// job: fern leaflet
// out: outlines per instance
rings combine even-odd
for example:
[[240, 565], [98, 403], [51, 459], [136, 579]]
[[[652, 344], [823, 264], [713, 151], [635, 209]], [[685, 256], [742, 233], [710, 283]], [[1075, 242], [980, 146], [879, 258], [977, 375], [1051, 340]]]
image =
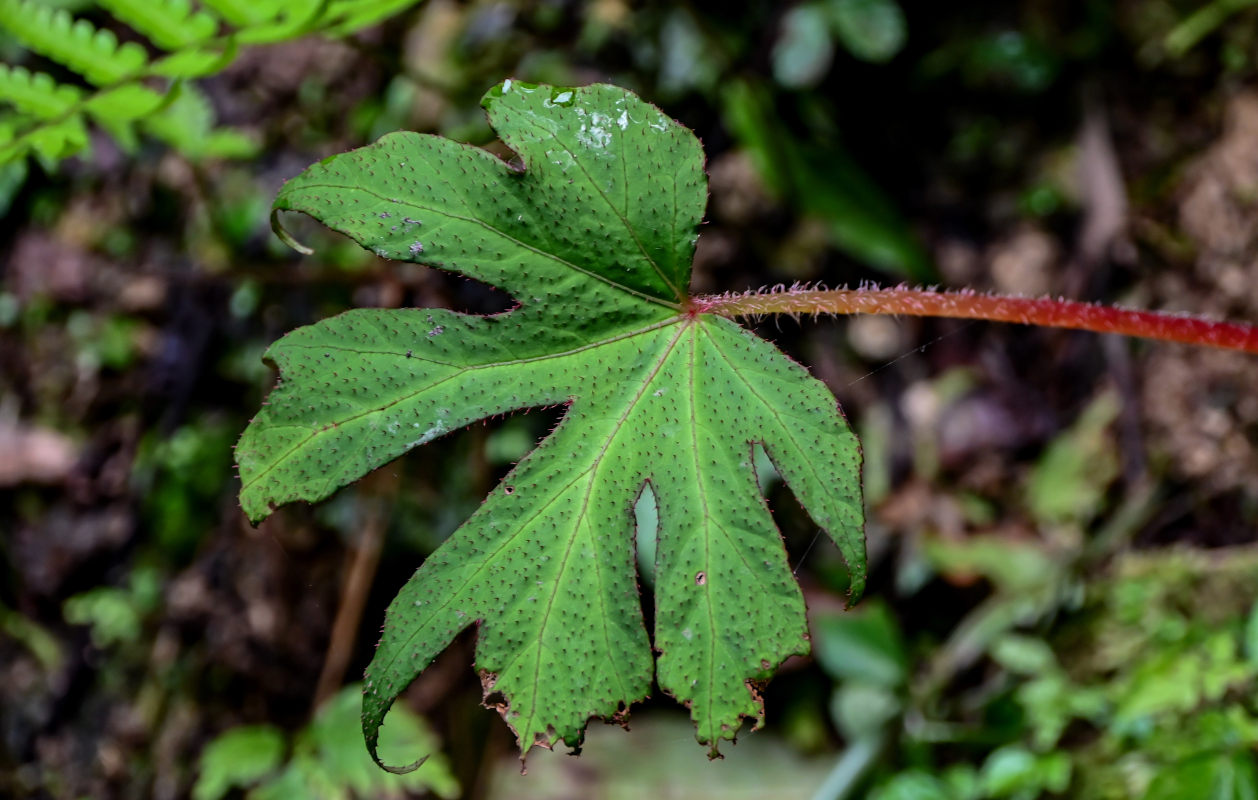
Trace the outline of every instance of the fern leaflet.
[[31, 50], [65, 66], [97, 85], [108, 85], [135, 75], [146, 66], [147, 57], [143, 48], [133, 43], [119, 44], [116, 36], [109, 31], [99, 30], [85, 20], [75, 20], [66, 11], [43, 6], [30, 0], [0, 0], [0, 27], [6, 29], [22, 44]]
[[49, 75], [37, 72], [33, 73], [23, 68], [0, 65], [0, 99], [9, 103], [22, 112], [41, 119], [51, 119], [66, 113], [73, 108], [83, 93], [76, 87], [56, 83]]
[[281, 4], [268, 0], [256, 0], [252, 3], [247, 0], [203, 0], [203, 4], [211, 9], [231, 25], [241, 28], [254, 27], [273, 20], [281, 11]]
[[168, 101], [168, 95], [137, 84], [125, 84], [95, 95], [84, 104], [85, 109], [94, 117], [103, 123], [135, 120], [154, 114]]
[[153, 63], [151, 70], [153, 74], [163, 77], [175, 79], [190, 79], [214, 74], [222, 70], [233, 61], [238, 51], [235, 39], [231, 39], [219, 50], [208, 48], [195, 48], [174, 53]]
[[258, 149], [258, 143], [243, 132], [229, 128], [214, 129], [213, 113], [207, 98], [195, 87], [185, 84], [170, 104], [158, 113], [142, 121], [145, 131], [176, 148], [190, 159], [197, 160], [209, 158], [240, 158], [255, 155]]
[[416, 0], [332, 0], [325, 18], [335, 21], [332, 27], [328, 29], [328, 34], [343, 35], [375, 23], [416, 4]]
[[327, 0], [293, 0], [283, 6], [283, 12], [269, 24], [259, 27], [242, 30], [238, 35], [240, 42], [246, 44], [261, 44], [281, 41], [293, 38], [314, 30], [326, 10]]
[[99, 4], [117, 19], [129, 25], [149, 38], [158, 46], [167, 50], [178, 50], [202, 43], [214, 36], [218, 32], [219, 24], [217, 19], [207, 12], [193, 10], [189, 0], [98, 0]]

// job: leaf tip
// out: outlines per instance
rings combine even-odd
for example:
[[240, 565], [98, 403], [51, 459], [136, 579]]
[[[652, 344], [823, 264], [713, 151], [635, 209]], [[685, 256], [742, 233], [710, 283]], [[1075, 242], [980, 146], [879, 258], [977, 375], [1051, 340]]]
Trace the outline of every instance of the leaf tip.
[[303, 255], [312, 255], [314, 250], [296, 240], [283, 226], [279, 218], [279, 213], [282, 209], [276, 207], [272, 209], [270, 217], [271, 227], [276, 236], [285, 244]]
[[388, 699], [381, 703], [377, 693], [372, 690], [370, 679], [364, 686], [363, 695], [362, 730], [366, 747], [374, 763], [383, 770], [396, 775], [403, 775], [416, 771], [430, 758], [432, 754], [426, 754], [406, 765], [395, 766], [384, 763], [378, 752], [379, 738], [385, 715], [393, 703], [393, 699]]
[[394, 766], [383, 763], [376, 752], [373, 747], [371, 751], [372, 758], [381, 769], [396, 775], [404, 775], [416, 771], [430, 758], [431, 754], [423, 756], [415, 761], [403, 766]]
[[539, 85], [509, 78], [492, 87], [482, 96], [481, 103], [482, 108], [488, 109], [492, 103], [506, 95], [511, 94], [513, 90], [527, 92], [536, 89]]

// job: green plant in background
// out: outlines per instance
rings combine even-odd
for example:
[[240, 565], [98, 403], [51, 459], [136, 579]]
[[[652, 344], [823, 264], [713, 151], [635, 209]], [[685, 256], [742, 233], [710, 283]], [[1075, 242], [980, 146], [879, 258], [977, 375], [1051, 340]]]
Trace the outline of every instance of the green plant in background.
[[[1258, 729], [1253, 687], [1258, 681], [1257, 566], [1249, 549], [1195, 552], [1187, 549], [1126, 552], [1126, 539], [1157, 506], [1139, 491], [1111, 508], [1106, 495], [1120, 474], [1111, 442], [1116, 398], [1105, 390], [1090, 403], [1073, 426], [1051, 442], [1023, 484], [1021, 502], [1042, 535], [1023, 539], [1004, 533], [972, 533], [957, 541], [923, 530], [920, 543], [901, 558], [904, 575], [922, 570], [957, 584], [983, 579], [993, 590], [938, 642], [920, 633], [913, 659], [898, 658], [900, 638], [920, 626], [906, 618], [902, 623], [875, 606], [847, 614], [818, 615], [814, 626], [817, 661], [838, 682], [831, 714], [837, 727], [846, 731], [839, 694], [862, 685], [883, 683], [892, 690], [881, 706], [899, 712], [881, 730], [894, 735], [894, 750], [818, 798], [852, 797], [857, 785], [871, 785], [874, 800], [977, 800], [1067, 795], [1082, 800], [1117, 798], [1176, 800], [1252, 798], [1258, 792], [1251, 752]], [[899, 595], [907, 602], [926, 582], [901, 577]], [[912, 681], [894, 682], [916, 663]], [[1085, 548], [1078, 541], [1085, 529], [1091, 534]]]
[[[440, 755], [429, 760], [421, 769], [406, 775], [392, 775], [376, 768], [362, 746], [357, 730], [362, 701], [361, 684], [349, 684], [324, 703], [307, 726], [293, 735], [290, 743], [281, 729], [267, 724], [232, 728], [212, 741], [201, 754], [199, 773], [192, 792], [193, 800], [220, 800], [236, 789], [242, 789], [249, 800], [333, 800], [406, 798], [422, 792], [445, 798], [458, 797], [459, 787], [445, 760]], [[438, 741], [422, 718], [401, 708], [391, 716], [382, 736], [381, 752], [403, 756], [417, 751], [432, 752]]]
[[[1258, 741], [1258, 712], [1251, 689], [1258, 678], [1255, 593], [1258, 578], [1252, 553], [1220, 558], [1183, 551], [1124, 555], [1109, 569], [1081, 583], [1053, 555], [1041, 550], [1041, 563], [1060, 588], [1074, 582], [1076, 588], [1018, 619], [991, 626], [989, 613], [979, 609], [960, 623], [953, 637], [932, 655], [936, 668], [945, 663], [948, 683], [963, 669], [983, 668], [984, 679], [963, 689], [946, 688], [944, 680], [899, 691], [899, 714], [888, 727], [899, 735], [898, 757], [874, 775], [870, 797], [880, 800], [981, 800], [1067, 794], [1081, 800], [1140, 797], [1150, 800], [1237, 800], [1258, 796], [1252, 749]], [[826, 652], [855, 652], [857, 664], [873, 661], [859, 656], [871, 648], [886, 654], [900, 635], [895, 620], [871, 613], [880, 623], [818, 620], [817, 655], [823, 666], [840, 681], [840, 693], [878, 676], [898, 674], [893, 667], [835, 669]], [[1027, 560], [1026, 545], [988, 540], [983, 546], [995, 555], [981, 571], [990, 579], [1018, 587], [1025, 582], [1005, 565]], [[1031, 632], [1036, 615], [1063, 613], [1052, 639]], [[946, 575], [957, 567], [938, 560], [935, 567]], [[854, 646], [850, 628], [866, 630]], [[1199, 598], [1199, 607], [1186, 608], [1183, 598]], [[960, 556], [970, 545], [959, 545], [952, 556]], [[964, 663], [949, 654], [969, 653]]]
[[116, 33], [37, 0], [0, 0], [0, 30], [26, 49], [82, 78], [82, 83], [61, 81], [47, 73], [20, 66], [0, 65], [0, 101], [10, 107], [0, 119], [0, 165], [19, 162], [32, 153], [49, 168], [89, 147], [88, 122], [98, 125], [128, 152], [136, 149], [141, 133], [161, 140], [190, 158], [245, 157], [256, 154], [258, 145], [245, 131], [215, 126], [209, 102], [189, 81], [218, 73], [232, 63], [242, 47], [287, 41], [310, 34], [345, 36], [415, 4], [419, 0], [208, 0], [196, 8], [187, 0], [99, 0], [94, 5], [150, 42], [151, 48], [134, 41], [120, 41]]
[[[735, 738], [743, 718], [764, 719], [757, 688], [787, 656], [808, 651], [802, 601], [752, 466], [757, 443], [816, 523], [834, 539], [848, 564], [851, 597], [859, 597], [865, 576], [858, 446], [827, 389], [774, 348], [725, 317], [774, 313], [900, 313], [990, 319], [1132, 334], [1258, 351], [1258, 328], [1061, 301], [897, 289], [817, 290], [804, 287], [712, 297], [689, 296], [689, 268], [706, 194], [701, 149], [691, 133], [627, 91], [603, 85], [572, 89], [506, 82], [483, 99], [491, 123], [519, 159], [508, 164], [486, 152], [431, 136], [395, 133], [366, 148], [327, 159], [287, 183], [275, 202], [276, 233], [306, 253], [277, 222], [280, 211], [303, 211], [384, 257], [442, 267], [505, 289], [521, 304], [507, 313], [483, 318], [439, 309], [357, 310], [293, 332], [267, 351], [282, 381], [237, 444], [242, 506], [255, 523], [286, 502], [319, 500], [411, 449], [478, 419], [520, 408], [565, 404], [568, 412], [554, 432], [507, 475], [475, 514], [429, 558], [394, 600], [365, 683], [363, 731], [374, 758], [384, 715], [405, 687], [466, 627], [480, 625], [476, 662], [486, 693], [513, 728], [522, 753], [536, 744], [580, 746], [589, 717], [619, 718], [648, 691], [653, 671], [660, 687], [689, 707], [699, 738], [715, 757], [720, 740]], [[1054, 603], [1057, 573], [1028, 551], [1015, 603], [998, 596], [968, 635], [980, 643]], [[630, 546], [634, 506], [649, 484], [654, 502], [656, 627], [652, 643], [643, 629]], [[896, 710], [887, 686], [867, 686], [843, 703], [890, 717]], [[975, 569], [1008, 567], [997, 540], [985, 551], [978, 540], [958, 557]], [[1043, 477], [1035, 495], [1049, 512], [1071, 520]], [[1081, 422], [1081, 439], [1109, 419], [1100, 407]], [[1046, 457], [1046, 476], [1075, 461], [1068, 453]], [[1044, 786], [1062, 783], [1054, 765]]]
[[794, 203], [804, 212], [825, 221], [836, 245], [864, 262], [888, 272], [922, 282], [932, 281], [936, 275], [927, 255], [892, 202], [833, 136], [823, 143], [797, 141], [779, 118], [766, 87], [747, 81], [733, 81], [723, 93], [725, 119], [729, 127], [743, 144], [768, 188]]
[[774, 78], [783, 86], [797, 88], [816, 85], [830, 67], [836, 38], [855, 58], [876, 63], [888, 61], [902, 49], [907, 35], [906, 24], [903, 12], [895, 0], [821, 0], [794, 6], [782, 16], [780, 34], [772, 53]]
[[62, 606], [67, 623], [90, 626], [92, 643], [99, 648], [106, 648], [116, 644], [131, 643], [139, 641], [143, 619], [155, 610], [160, 602], [160, 577], [154, 569], [138, 567], [131, 572], [128, 588], [101, 586], [68, 598]]
[[1213, 0], [1200, 7], [1177, 24], [1164, 38], [1163, 45], [1171, 57], [1181, 57], [1193, 48], [1203, 39], [1219, 28], [1232, 16], [1255, 5], [1255, 0]]
[[201, 533], [196, 521], [212, 508], [219, 495], [213, 477], [230, 466], [230, 444], [232, 432], [222, 420], [208, 418], [197, 420], [168, 434], [146, 436], [140, 444], [132, 473], [133, 484], [142, 491], [143, 503], [142, 508], [148, 528], [163, 551], [177, 558], [184, 558], [194, 551]]
[[[938, 278], [926, 252], [893, 203], [843, 146], [836, 122], [825, 118], [805, 93], [800, 97], [801, 115], [811, 122], [809, 136], [790, 131], [777, 106], [787, 99], [773, 96], [771, 84], [750, 78], [728, 81], [721, 97], [726, 124], [751, 157], [763, 182], [772, 192], [825, 223], [837, 247], [873, 267], [920, 282], [931, 282]], [[772, 52], [773, 78], [779, 86], [803, 92], [817, 86], [831, 69], [836, 41], [857, 59], [877, 63], [889, 61], [903, 48], [907, 34], [904, 14], [895, 0], [819, 0], [794, 6], [782, 16], [780, 31]]]

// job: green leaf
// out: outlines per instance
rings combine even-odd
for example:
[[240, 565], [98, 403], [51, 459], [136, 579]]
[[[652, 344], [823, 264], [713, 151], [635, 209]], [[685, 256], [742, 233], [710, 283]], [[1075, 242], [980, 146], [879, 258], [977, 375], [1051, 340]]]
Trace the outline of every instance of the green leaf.
[[76, 87], [57, 83], [49, 75], [38, 72], [33, 73], [20, 66], [0, 65], [0, 100], [10, 103], [21, 112], [43, 119], [55, 118], [70, 111], [78, 103], [83, 93]]
[[[864, 561], [858, 446], [827, 389], [773, 346], [727, 320], [698, 312], [688, 301], [690, 264], [707, 193], [700, 145], [690, 132], [625, 90], [608, 86], [562, 89], [505, 82], [484, 99], [491, 124], [522, 161], [513, 167], [482, 150], [430, 136], [392, 133], [369, 147], [323, 161], [284, 186], [274, 208], [307, 213], [385, 257], [441, 267], [507, 290], [521, 305], [508, 313], [483, 318], [439, 309], [356, 310], [291, 333], [268, 350], [282, 381], [237, 444], [242, 506], [255, 522], [284, 502], [318, 500], [403, 453], [462, 425], [515, 409], [561, 404], [568, 408], [558, 428], [508, 474], [474, 515], [428, 558], [390, 606], [380, 647], [367, 673], [362, 726], [373, 756], [383, 716], [400, 692], [464, 627], [480, 625], [476, 662], [486, 689], [526, 750], [534, 744], [579, 746], [589, 717], [617, 718], [650, 690], [654, 645], [658, 684], [689, 708], [703, 744], [734, 738], [743, 718], [763, 721], [758, 687], [787, 656], [808, 651], [802, 599], [756, 479], [752, 444], [758, 442], [816, 523], [832, 535], [850, 566], [853, 597], [864, 587]], [[658, 506], [654, 639], [644, 631], [634, 565], [633, 506], [649, 481]]]
[[1111, 391], [1099, 395], [1068, 430], [1053, 440], [1035, 467], [1026, 490], [1027, 504], [1036, 520], [1049, 524], [1086, 523], [1102, 510], [1106, 492], [1121, 470], [1116, 446], [1108, 430], [1122, 410], [1117, 393]]
[[45, 6], [31, 0], [0, 0], [0, 27], [9, 32], [26, 47], [75, 71], [95, 85], [107, 85], [131, 76], [143, 69], [147, 59], [143, 47], [132, 42], [119, 45], [117, 38], [111, 31], [98, 30], [85, 20], [76, 20], [66, 11]]
[[[360, 685], [354, 684], [341, 690], [323, 705], [310, 725], [297, 737], [292, 761], [280, 777], [259, 788], [256, 799], [306, 797], [355, 797], [385, 800], [408, 798], [427, 791], [444, 798], [459, 797], [458, 783], [445, 759], [440, 757], [429, 759], [422, 769], [406, 775], [393, 775], [376, 768], [363, 746], [359, 731], [363, 697]], [[387, 754], [399, 754], [403, 757], [416, 751], [432, 752], [440, 745], [424, 719], [400, 707], [382, 731], [381, 751]]]
[[160, 108], [167, 100], [167, 95], [137, 84], [125, 84], [115, 88], [101, 92], [91, 97], [84, 105], [86, 111], [103, 122], [126, 121], [138, 119], [150, 115]]
[[24, 156], [31, 149], [46, 162], [55, 164], [59, 160], [84, 150], [89, 144], [86, 126], [82, 114], [74, 113], [62, 118], [32, 128], [15, 137], [10, 137], [0, 130], [0, 164], [9, 163]]
[[418, 4], [419, 0], [331, 0], [323, 19], [336, 21], [327, 32], [333, 35], [346, 35], [374, 24]]
[[182, 79], [201, 77], [219, 72], [233, 61], [237, 53], [234, 39], [220, 49], [212, 48], [204, 49], [194, 48], [177, 52], [156, 61], [152, 66], [153, 73], [164, 77]]
[[214, 36], [218, 30], [218, 21], [208, 12], [194, 9], [190, 0], [97, 0], [110, 14], [150, 38], [158, 46], [167, 50], [181, 50], [205, 41]]
[[884, 728], [902, 712], [903, 705], [897, 696], [884, 685], [853, 681], [844, 684], [835, 690], [831, 700], [831, 717], [837, 729], [847, 742], [860, 740], [877, 740], [881, 738]]
[[819, 4], [805, 4], [791, 9], [782, 16], [781, 31], [772, 51], [772, 62], [774, 78], [783, 86], [794, 88], [812, 86], [822, 78], [832, 62], [833, 52], [833, 43], [828, 29], [826, 11]]
[[858, 611], [818, 614], [813, 622], [817, 639], [816, 658], [826, 672], [836, 679], [854, 681], [896, 689], [906, 681], [909, 666], [898, 625], [884, 604], [870, 603]]
[[1222, 754], [1192, 759], [1169, 766], [1158, 773], [1144, 796], [1145, 800], [1255, 800], [1258, 796], [1258, 776], [1251, 753], [1243, 752], [1232, 754]]
[[213, 111], [207, 98], [192, 85], [184, 84], [178, 90], [176, 97], [160, 112], [143, 120], [142, 125], [147, 132], [177, 148], [186, 156], [194, 160], [210, 158], [236, 158], [247, 157], [257, 152], [258, 144], [243, 132], [229, 128], [214, 129]]
[[940, 779], [923, 770], [912, 769], [900, 773], [870, 794], [870, 800], [957, 800], [957, 795], [950, 791], [948, 785]]
[[865, 61], [878, 62], [888, 61], [902, 49], [906, 38], [906, 25], [903, 11], [895, 0], [829, 0], [828, 7], [836, 35], [852, 55]]
[[[311, 723], [294, 737], [292, 756], [285, 765], [283, 760], [287, 745], [282, 731], [270, 725], [244, 726], [229, 730], [210, 743], [201, 756], [199, 773], [192, 794], [193, 800], [219, 800], [235, 789], [246, 789], [249, 800], [290, 800], [294, 798], [372, 798], [376, 800], [399, 800], [429, 792], [443, 798], [457, 797], [459, 785], [444, 757], [432, 758], [423, 769], [401, 777], [377, 770], [362, 744], [358, 728], [362, 700], [360, 684], [347, 686], [323, 703]], [[382, 750], [409, 753], [417, 749], [434, 750], [439, 741], [422, 718], [404, 709], [397, 709], [383, 732]]]
[[1250, 667], [1258, 668], [1258, 602], [1255, 602], [1251, 607], [1246, 619], [1243, 637], [1243, 648], [1246, 659]]
[[270, 725], [234, 727], [213, 740], [202, 753], [199, 773], [192, 792], [193, 800], [220, 800], [234, 788], [250, 786], [278, 768], [283, 757], [285, 746], [282, 731]]
[[991, 657], [1005, 669], [1018, 675], [1039, 676], [1057, 669], [1056, 657], [1049, 645], [1041, 639], [1010, 633], [1002, 636], [992, 643]]
[[1068, 754], [1060, 751], [1042, 755], [1035, 754], [1018, 745], [1007, 745], [992, 752], [983, 765], [981, 778], [986, 796], [994, 798], [1011, 797], [1037, 797], [1046, 791], [1055, 794], [1063, 793], [1071, 782], [1072, 763]]
[[252, 27], [271, 20], [278, 15], [281, 9], [281, 4], [275, 0], [202, 0], [203, 4], [212, 10], [230, 24], [239, 27]]
[[1256, 4], [1258, 0], [1214, 0], [1202, 5], [1178, 24], [1165, 36], [1163, 43], [1168, 54], [1174, 58], [1181, 58], [1203, 39], [1210, 35], [1227, 22], [1230, 17]]
[[280, 6], [282, 12], [277, 15], [269, 15], [274, 18], [266, 24], [241, 30], [236, 38], [243, 44], [261, 44], [281, 41], [299, 36], [313, 29], [320, 17], [326, 10], [327, 0], [289, 0]]

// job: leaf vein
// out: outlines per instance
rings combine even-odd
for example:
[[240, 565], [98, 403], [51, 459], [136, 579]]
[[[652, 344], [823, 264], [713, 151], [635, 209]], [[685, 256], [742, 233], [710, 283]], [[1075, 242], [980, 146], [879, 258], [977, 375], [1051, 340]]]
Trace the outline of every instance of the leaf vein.
[[[398, 206], [439, 215], [459, 221], [477, 225], [511, 243], [542, 257], [546, 258], [591, 278], [652, 303], [676, 309], [678, 304], [638, 290], [586, 269], [555, 253], [551, 253], [521, 240], [496, 227], [487, 221], [476, 217], [460, 215], [435, 207], [388, 197], [365, 186], [349, 186], [337, 184], [312, 182], [303, 184], [298, 191], [320, 188], [343, 189], [362, 192], [392, 206]], [[681, 301], [681, 296], [670, 282], [670, 287]]]
[[[453, 364], [459, 371], [440, 380], [407, 393], [381, 406], [367, 410], [338, 421], [338, 425], [350, 423], [370, 414], [379, 413], [407, 401], [452, 379], [462, 377], [475, 370], [537, 363], [552, 359], [568, 357], [585, 351], [643, 335], [676, 322], [675, 317], [651, 325], [566, 351], [510, 361], [468, 365], [460, 367]], [[322, 428], [310, 432], [309, 436], [294, 444], [267, 467], [242, 485], [242, 491], [255, 484], [310, 441], [334, 428]], [[321, 345], [305, 345], [294, 343], [283, 345], [287, 347], [317, 348]], [[398, 358], [405, 358], [404, 354], [398, 353]]]
[[[639, 237], [635, 226], [630, 223], [626, 215], [620, 212], [610, 198], [596, 182], [583, 163], [569, 145], [544, 127], [532, 121], [533, 126], [549, 133], [556, 143], [561, 147], [572, 157], [575, 164], [588, 181], [590, 186], [604, 201], [612, 212], [620, 219], [644, 258], [660, 278], [673, 293], [679, 303], [684, 300], [685, 295], [669, 278], [659, 266], [649, 253]], [[622, 151], [620, 158], [623, 164], [625, 160]], [[660, 302], [667, 302], [660, 299], [656, 299]]]

